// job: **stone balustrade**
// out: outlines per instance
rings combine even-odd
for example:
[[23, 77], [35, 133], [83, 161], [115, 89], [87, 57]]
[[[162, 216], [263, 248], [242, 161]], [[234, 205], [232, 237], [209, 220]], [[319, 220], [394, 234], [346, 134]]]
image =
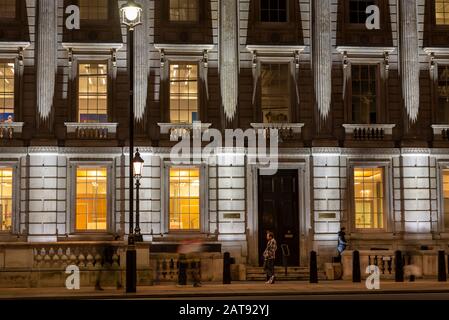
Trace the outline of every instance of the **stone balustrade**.
[[117, 130], [118, 124], [116, 123], [65, 123], [65, 124], [69, 138], [76, 139], [99, 140], [103, 140], [115, 138]]
[[283, 141], [290, 140], [295, 138], [295, 136], [300, 136], [303, 126], [304, 128], [304, 123], [289, 123], [285, 122], [283, 123], [279, 122], [279, 123], [273, 122], [275, 123], [251, 123], [251, 125], [254, 129], [259, 130], [259, 129], [264, 130], [264, 137], [270, 137], [270, 131], [275, 129], [278, 130], [278, 134], [281, 142]]
[[10, 140], [21, 135], [23, 129], [24, 123], [22, 122], [2, 122], [4, 123], [0, 123], [0, 139]]
[[394, 124], [342, 124], [345, 129], [346, 137], [347, 140], [362, 141], [381, 141], [392, 140], [392, 131], [395, 126]]

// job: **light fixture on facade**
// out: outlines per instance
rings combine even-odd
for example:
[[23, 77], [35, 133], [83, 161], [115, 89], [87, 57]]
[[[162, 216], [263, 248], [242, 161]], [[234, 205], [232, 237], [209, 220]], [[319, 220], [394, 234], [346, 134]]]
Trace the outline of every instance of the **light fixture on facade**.
[[144, 164], [144, 160], [141, 158], [138, 148], [133, 159], [134, 176], [136, 179], [140, 179], [142, 177], [142, 173]]
[[121, 23], [127, 26], [131, 29], [134, 29], [134, 27], [141, 24], [142, 22], [142, 6], [138, 4], [133, 0], [129, 0], [126, 4], [122, 5], [120, 8]]

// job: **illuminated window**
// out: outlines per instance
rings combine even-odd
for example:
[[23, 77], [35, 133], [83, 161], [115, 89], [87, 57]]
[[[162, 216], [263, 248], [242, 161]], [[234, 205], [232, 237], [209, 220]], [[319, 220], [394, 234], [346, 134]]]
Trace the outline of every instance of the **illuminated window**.
[[359, 124], [375, 124], [377, 121], [377, 65], [351, 65], [352, 75], [352, 122]]
[[193, 22], [199, 20], [199, 7], [198, 0], [170, 0], [170, 12], [169, 10], [170, 17], [170, 21], [174, 21]]
[[76, 173], [76, 231], [107, 231], [107, 226], [107, 168], [101, 167], [78, 167]]
[[0, 122], [10, 122], [14, 121], [14, 97], [15, 95], [14, 91], [15, 83], [15, 79], [14, 62], [0, 62]]
[[86, 123], [99, 123], [108, 121], [107, 111], [108, 95], [108, 86], [107, 65], [99, 63], [81, 63], [79, 66], [79, 83], [78, 100], [79, 122]]
[[80, 14], [80, 18], [83, 20], [108, 20], [108, 0], [79, 0]]
[[170, 230], [179, 231], [200, 231], [200, 197], [199, 168], [170, 168], [170, 199], [169, 210]]
[[13, 168], [0, 168], [0, 231], [10, 231], [12, 224], [13, 197]]
[[449, 229], [449, 169], [444, 169], [443, 172], [443, 207], [444, 221], [444, 225], [445, 229]]
[[375, 1], [371, 0], [350, 0], [349, 3], [349, 22], [352, 24], [365, 24], [368, 17], [368, 14], [366, 14], [366, 8], [371, 5], [375, 5]]
[[190, 123], [198, 120], [198, 66], [195, 64], [172, 64], [170, 67], [170, 121], [173, 123]]
[[287, 22], [287, 8], [288, 0], [260, 0], [260, 18], [262, 22]]
[[449, 122], [449, 65], [442, 65], [438, 67], [438, 102], [437, 119], [439, 123], [443, 123], [448, 124]]
[[370, 168], [354, 168], [354, 192], [355, 214], [355, 225], [356, 229], [380, 229], [384, 228], [384, 169], [375, 167]]
[[449, 25], [449, 1], [447, 0], [435, 0], [435, 20], [437, 25]]
[[290, 117], [289, 111], [290, 107], [290, 79], [289, 64], [261, 64], [261, 101], [263, 121], [265, 123], [282, 122], [290, 122]]
[[16, 0], [0, 0], [0, 18], [12, 19], [16, 18]]

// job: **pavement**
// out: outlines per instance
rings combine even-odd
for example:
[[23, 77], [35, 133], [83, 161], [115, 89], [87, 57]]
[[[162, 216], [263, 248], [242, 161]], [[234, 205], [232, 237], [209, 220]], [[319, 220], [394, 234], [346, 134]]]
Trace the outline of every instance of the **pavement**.
[[200, 287], [194, 287], [190, 285], [181, 287], [174, 284], [163, 284], [151, 286], [138, 287], [137, 293], [127, 294], [123, 290], [118, 290], [114, 288], [104, 288], [104, 291], [97, 291], [91, 287], [78, 290], [69, 290], [65, 288], [0, 288], [0, 300], [31, 299], [145, 299], [180, 299], [203, 298], [231, 298], [248, 296], [254, 298], [261, 297], [316, 296], [328, 295], [333, 296], [340, 294], [344, 295], [373, 294], [396, 294], [449, 293], [449, 282], [439, 282], [432, 280], [419, 280], [412, 282], [397, 283], [393, 281], [381, 280], [380, 290], [367, 290], [364, 280], [360, 283], [354, 283], [347, 281], [320, 281], [317, 285], [302, 281], [287, 281], [269, 285], [262, 282], [233, 282], [230, 286], [217, 283], [205, 283]]

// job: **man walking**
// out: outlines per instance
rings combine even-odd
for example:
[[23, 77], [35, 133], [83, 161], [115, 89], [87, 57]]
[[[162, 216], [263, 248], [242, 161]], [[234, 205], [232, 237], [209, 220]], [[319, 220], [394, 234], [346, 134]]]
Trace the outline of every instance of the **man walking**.
[[277, 245], [273, 232], [269, 231], [267, 231], [267, 242], [268, 240], [267, 246], [263, 254], [264, 258], [264, 270], [266, 274], [267, 278], [267, 284], [274, 284], [275, 280], [274, 268], [275, 264], [275, 254], [277, 249]]

